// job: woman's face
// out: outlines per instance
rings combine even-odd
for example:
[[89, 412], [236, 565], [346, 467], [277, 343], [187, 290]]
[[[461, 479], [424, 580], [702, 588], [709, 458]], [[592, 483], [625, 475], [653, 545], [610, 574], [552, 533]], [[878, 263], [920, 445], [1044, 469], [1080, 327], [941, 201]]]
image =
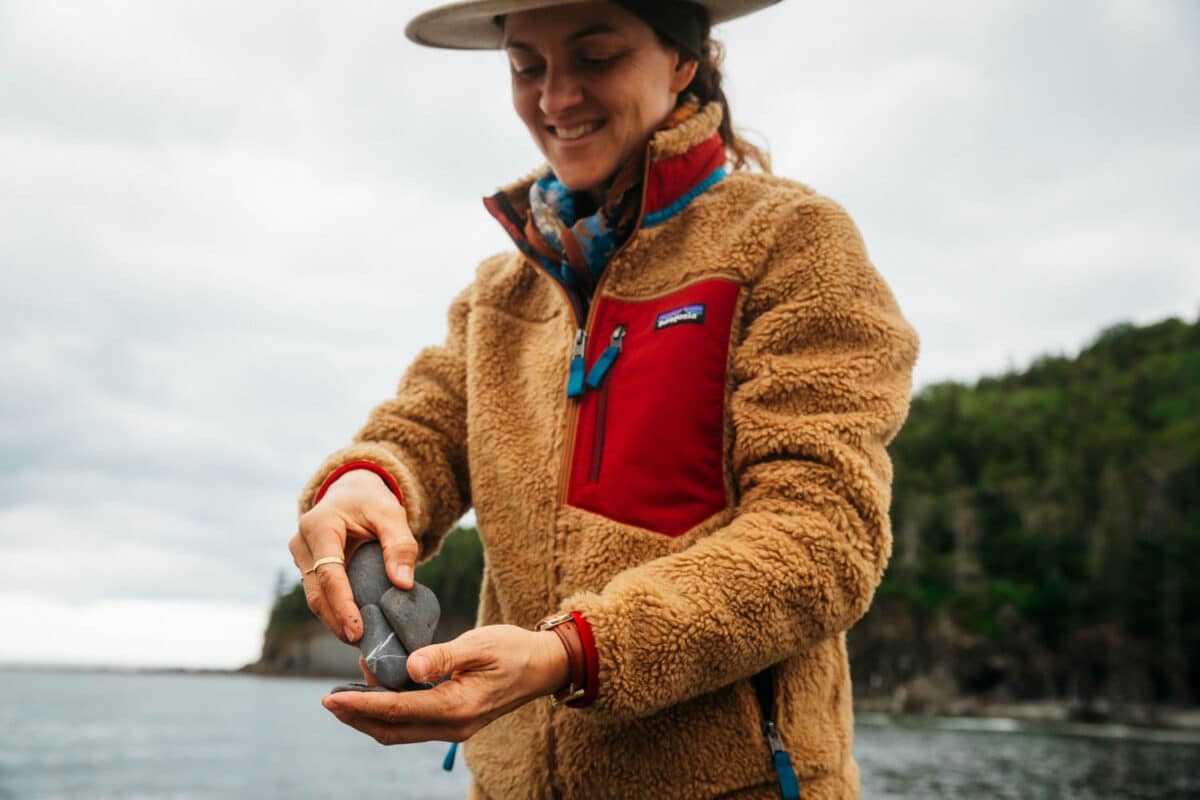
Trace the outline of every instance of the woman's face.
[[511, 69], [514, 107], [559, 179], [572, 191], [595, 190], [627, 160], [643, 149], [650, 135], [674, 109], [678, 94], [688, 86], [698, 67], [694, 59], [683, 59], [677, 50], [662, 45], [653, 29], [633, 14], [611, 3], [585, 3], [512, 14], [505, 20], [505, 46]]

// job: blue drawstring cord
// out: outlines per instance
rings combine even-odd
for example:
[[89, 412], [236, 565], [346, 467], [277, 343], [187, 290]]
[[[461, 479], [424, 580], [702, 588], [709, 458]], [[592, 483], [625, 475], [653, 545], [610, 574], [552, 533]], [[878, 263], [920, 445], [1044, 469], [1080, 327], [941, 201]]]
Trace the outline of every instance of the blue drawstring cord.
[[444, 758], [442, 765], [442, 769], [448, 772], [452, 771], [454, 767], [456, 754], [459, 746], [459, 742], [453, 742], [450, 746]]

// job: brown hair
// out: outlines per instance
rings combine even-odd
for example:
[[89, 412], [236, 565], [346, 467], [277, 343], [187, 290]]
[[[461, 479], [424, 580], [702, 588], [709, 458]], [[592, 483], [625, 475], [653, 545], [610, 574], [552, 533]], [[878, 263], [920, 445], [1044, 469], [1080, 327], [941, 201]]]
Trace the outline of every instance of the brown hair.
[[[721, 43], [711, 37], [706, 21], [701, 55], [699, 59], [697, 72], [685, 91], [680, 96], [681, 103], [687, 94], [692, 94], [698, 99], [702, 107], [711, 101], [719, 103], [723, 113], [719, 131], [726, 148], [727, 154], [735, 169], [750, 169], [755, 165], [764, 172], [771, 173], [770, 157], [768, 152], [743, 138], [733, 127], [729, 103], [722, 87], [722, 67], [724, 59], [724, 49]], [[667, 40], [660, 33], [659, 38], [667, 46], [678, 48], [679, 46]], [[693, 57], [680, 48], [681, 55], [687, 58]]]

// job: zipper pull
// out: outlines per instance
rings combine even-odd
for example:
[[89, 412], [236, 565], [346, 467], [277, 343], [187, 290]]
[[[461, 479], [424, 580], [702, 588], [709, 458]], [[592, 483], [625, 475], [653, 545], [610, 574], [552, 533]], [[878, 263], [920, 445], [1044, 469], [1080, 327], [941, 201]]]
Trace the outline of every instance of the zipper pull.
[[588, 374], [586, 380], [587, 386], [593, 389], [598, 388], [615, 361], [622, 351], [626, 329], [625, 325], [617, 325], [612, 334], [609, 345], [597, 360]]
[[455, 758], [459, 744], [458, 742], [452, 742], [444, 758], [442, 766], [442, 770], [449, 772], [453, 770], [455, 763]]
[[575, 335], [570, 366], [567, 396], [571, 398], [580, 398], [584, 392], [584, 377], [585, 367], [584, 358], [586, 346], [586, 331], [582, 328], [578, 328]]
[[800, 791], [796, 775], [789, 754], [785, 749], [782, 739], [774, 723], [768, 719], [764, 726], [764, 731], [772, 753], [772, 760], [777, 776], [783, 800], [800, 800]]

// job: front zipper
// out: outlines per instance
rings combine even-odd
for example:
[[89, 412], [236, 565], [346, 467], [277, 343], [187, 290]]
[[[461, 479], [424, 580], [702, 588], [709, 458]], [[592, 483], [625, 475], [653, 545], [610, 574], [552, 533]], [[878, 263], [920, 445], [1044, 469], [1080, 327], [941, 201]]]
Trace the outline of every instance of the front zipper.
[[801, 800], [799, 785], [789, 754], [786, 750], [781, 737], [774, 722], [769, 719], [764, 723], [764, 732], [771, 750], [773, 763], [783, 800]]
[[597, 401], [588, 479], [590, 483], [598, 482], [603, 453], [606, 428], [607, 408], [611, 382], [604, 380], [622, 351], [626, 330], [625, 324], [618, 324], [612, 333], [609, 345], [598, 358], [587, 376], [586, 383], [589, 388], [601, 390]]
[[584, 392], [585, 355], [586, 349], [587, 333], [584, 328], [578, 328], [574, 337], [569, 372], [569, 379], [567, 389], [567, 397], [574, 399], [580, 398]]
[[[586, 340], [595, 310], [601, 297], [601, 290], [612, 271], [611, 266], [636, 237], [642, 227], [645, 199], [654, 148], [652, 142], [647, 145], [643, 170], [639, 215], [629, 236], [610, 257], [605, 269], [594, 287], [586, 313], [580, 314], [581, 309], [573, 298], [571, 290], [555, 279], [539, 264], [522, 251], [522, 256], [534, 269], [561, 290], [576, 320], [576, 330], [572, 350], [572, 367], [577, 349], [586, 347]], [[567, 416], [557, 478], [557, 498], [556, 517], [559, 508], [566, 506], [572, 452], [581, 404], [578, 397], [571, 397], [568, 391], [569, 400], [576, 400], [567, 410]], [[555, 746], [552, 724], [548, 732], [547, 740], [549, 777], [554, 796], [561, 796], [561, 792], [554, 786], [557, 773], [553, 752]], [[552, 549], [550, 555], [552, 562], [557, 556]], [[572, 385], [569, 376], [568, 390]]]
[[801, 796], [798, 781], [791, 760], [774, 720], [775, 700], [775, 675], [772, 667], [751, 676], [750, 682], [762, 716], [762, 730], [770, 750], [772, 763], [783, 800], [800, 800]]

